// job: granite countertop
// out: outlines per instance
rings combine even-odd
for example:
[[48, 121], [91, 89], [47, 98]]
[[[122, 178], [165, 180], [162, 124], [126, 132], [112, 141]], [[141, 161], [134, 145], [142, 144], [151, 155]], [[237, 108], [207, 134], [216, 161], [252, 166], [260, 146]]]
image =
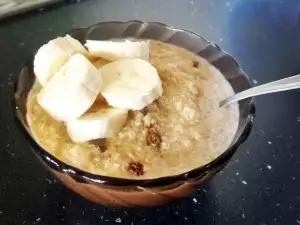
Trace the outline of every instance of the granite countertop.
[[248, 224], [263, 225], [276, 224], [295, 225], [300, 224], [300, 116], [299, 91], [292, 91], [279, 94], [268, 95], [257, 98], [257, 115], [254, 128], [246, 143], [240, 148], [229, 165], [210, 183], [199, 188], [197, 192], [191, 196], [162, 207], [146, 209], [130, 209], [108, 208], [90, 203], [67, 189], [42, 167], [30, 150], [29, 146], [14, 125], [10, 100], [14, 81], [25, 62], [37, 48], [48, 40], [62, 34], [71, 29], [90, 25], [98, 22], [112, 20], [129, 20], [133, 19], [162, 22], [174, 26], [191, 30], [218, 44], [235, 57], [255, 85], [300, 73], [300, 2], [295, 0], [163, 0], [90, 0], [40, 10], [0, 21], [0, 189], [0, 224], [36, 224], [59, 225], [68, 224], [72, 225], [103, 224], [145, 224], [149, 225], [184, 224], [237, 224], [241, 225]]

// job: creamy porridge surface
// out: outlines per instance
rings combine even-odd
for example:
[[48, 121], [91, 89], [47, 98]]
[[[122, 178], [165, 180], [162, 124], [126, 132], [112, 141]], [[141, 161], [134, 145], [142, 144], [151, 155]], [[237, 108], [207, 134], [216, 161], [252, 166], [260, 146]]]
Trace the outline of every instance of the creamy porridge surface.
[[[140, 179], [160, 177], [182, 173], [205, 164], [217, 157], [229, 146], [235, 134], [238, 124], [239, 113], [237, 105], [219, 109], [218, 107], [219, 101], [233, 93], [232, 88], [219, 71], [212, 67], [209, 63], [184, 49], [158, 42], [150, 41], [150, 62], [157, 69], [161, 79], [164, 91], [163, 96], [141, 111], [130, 111], [127, 122], [119, 134], [113, 138], [92, 141], [87, 143], [75, 144], [69, 138], [64, 124], [54, 120], [37, 104], [36, 97], [41, 88], [38, 82], [34, 85], [29, 95], [27, 105], [27, 118], [33, 134], [42, 147], [61, 160], [69, 164], [91, 173], [117, 177]], [[101, 107], [102, 100], [101, 96], [91, 109]], [[108, 62], [101, 59], [94, 64], [99, 67]]]

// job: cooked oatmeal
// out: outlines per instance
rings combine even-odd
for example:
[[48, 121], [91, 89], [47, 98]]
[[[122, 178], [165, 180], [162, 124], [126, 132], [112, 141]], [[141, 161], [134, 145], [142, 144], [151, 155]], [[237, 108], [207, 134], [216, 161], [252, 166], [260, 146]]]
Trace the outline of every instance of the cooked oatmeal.
[[[113, 138], [90, 141], [89, 143], [75, 144], [70, 140], [64, 124], [54, 120], [37, 104], [36, 97], [41, 88], [36, 82], [29, 95], [27, 105], [27, 116], [28, 122], [35, 137], [42, 147], [61, 160], [71, 165], [92, 173], [116, 177], [139, 179], [154, 178], [182, 173], [208, 163], [222, 153], [230, 144], [236, 132], [239, 114], [237, 105], [219, 109], [219, 101], [232, 94], [233, 90], [222, 74], [203, 59], [181, 48], [157, 42], [151, 41], [150, 46], [150, 62], [157, 69], [163, 85], [163, 96], [141, 111], [130, 111], [126, 124], [117, 136]], [[99, 60], [98, 62], [92, 61], [99, 67], [105, 64], [107, 60]], [[103, 100], [100, 95], [96, 102], [102, 102]]]

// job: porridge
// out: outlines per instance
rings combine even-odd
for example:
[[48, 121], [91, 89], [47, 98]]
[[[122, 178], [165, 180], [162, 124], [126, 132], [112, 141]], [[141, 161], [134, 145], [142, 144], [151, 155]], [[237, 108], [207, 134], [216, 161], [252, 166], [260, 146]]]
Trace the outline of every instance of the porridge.
[[[149, 61], [156, 69], [162, 82], [163, 95], [141, 110], [129, 110], [125, 124], [117, 135], [107, 138], [98, 139], [80, 143], [74, 143], [69, 136], [65, 123], [52, 118], [37, 102], [37, 96], [42, 87], [38, 82], [35, 83], [28, 97], [27, 106], [27, 119], [33, 134], [38, 143], [50, 153], [62, 161], [88, 172], [96, 174], [133, 179], [145, 179], [180, 174], [210, 162], [225, 151], [232, 141], [237, 129], [239, 116], [238, 105], [233, 104], [224, 108], [219, 108], [219, 101], [233, 94], [233, 90], [220, 72], [213, 67], [205, 60], [181, 48], [156, 41], [150, 41], [149, 48]], [[108, 107], [104, 97], [100, 94], [88, 112], [102, 108]], [[107, 64], [108, 60], [92, 58], [92, 63], [99, 68]]]

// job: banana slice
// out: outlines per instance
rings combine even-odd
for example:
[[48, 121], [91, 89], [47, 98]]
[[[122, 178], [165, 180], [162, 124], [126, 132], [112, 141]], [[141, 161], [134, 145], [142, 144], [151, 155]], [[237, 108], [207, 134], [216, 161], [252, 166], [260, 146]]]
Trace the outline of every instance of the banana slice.
[[93, 106], [89, 111], [79, 118], [75, 120], [70, 120], [66, 122], [67, 130], [70, 137], [75, 143], [79, 143], [101, 138], [113, 137], [122, 129], [126, 121], [128, 114], [128, 110], [119, 108], [113, 108], [109, 106], [103, 104], [99, 106]]
[[60, 37], [49, 42], [41, 47], [36, 54], [34, 60], [34, 72], [38, 80], [43, 87], [49, 80], [59, 69], [73, 54], [78, 53], [82, 54], [87, 55], [88, 53], [84, 47], [80, 42], [68, 35], [64, 37]]
[[149, 58], [149, 41], [132, 41], [128, 40], [122, 41], [105, 41], [87, 40], [85, 45], [92, 56], [100, 57], [111, 61], [115, 61], [124, 58], [140, 58], [146, 60], [150, 59]]
[[101, 74], [83, 55], [75, 54], [69, 60], [50, 80], [37, 96], [37, 101], [52, 117], [59, 121], [65, 121], [75, 119], [82, 115], [91, 107], [100, 91], [102, 84], [102, 78]]
[[103, 78], [103, 85], [101, 91], [101, 93], [109, 104], [114, 107], [121, 108], [136, 110], [140, 110], [146, 106], [150, 104], [156, 99], [161, 96], [163, 92], [162, 87], [161, 81], [157, 71], [150, 63], [144, 60], [140, 59], [121, 59], [121, 60], [110, 63], [100, 68], [101, 73]]

